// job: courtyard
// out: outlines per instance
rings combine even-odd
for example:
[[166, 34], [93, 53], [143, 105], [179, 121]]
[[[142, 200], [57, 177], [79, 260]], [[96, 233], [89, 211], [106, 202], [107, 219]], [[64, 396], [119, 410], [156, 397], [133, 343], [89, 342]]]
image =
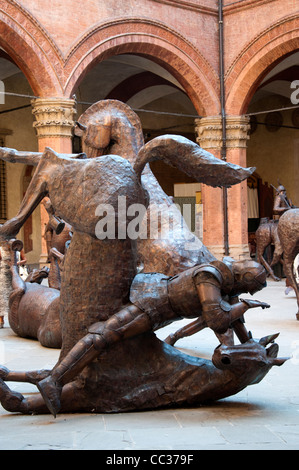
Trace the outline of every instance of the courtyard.
[[[148, 450], [153, 451], [185, 451], [222, 450], [299, 450], [299, 323], [296, 319], [297, 302], [293, 291], [285, 295], [285, 280], [277, 282], [269, 280], [266, 288], [253, 297], [268, 303], [272, 306], [267, 310], [253, 309], [246, 312], [246, 325], [256, 339], [267, 335], [280, 332], [277, 342], [279, 346], [279, 357], [291, 357], [283, 366], [274, 366], [260, 383], [249, 387], [235, 395], [206, 406], [111, 414], [88, 413], [78, 414], [58, 414], [55, 420], [52, 415], [24, 415], [9, 413], [0, 406], [0, 450], [96, 450], [115, 451], [111, 456], [117, 457], [117, 451], [126, 451], [126, 455], [134, 455], [134, 451]], [[0, 351], [1, 363], [13, 370], [31, 370], [52, 367], [58, 358], [60, 351], [42, 347], [37, 341], [18, 337], [10, 330], [6, 316], [5, 325], [0, 331]], [[182, 339], [177, 342], [176, 347], [191, 355], [210, 358], [214, 349], [218, 344], [218, 340], [210, 330], [206, 329], [191, 337]], [[11, 388], [24, 394], [37, 393], [36, 387], [30, 384], [9, 382]], [[158, 331], [157, 336], [162, 340], [188, 321], [181, 321]]]

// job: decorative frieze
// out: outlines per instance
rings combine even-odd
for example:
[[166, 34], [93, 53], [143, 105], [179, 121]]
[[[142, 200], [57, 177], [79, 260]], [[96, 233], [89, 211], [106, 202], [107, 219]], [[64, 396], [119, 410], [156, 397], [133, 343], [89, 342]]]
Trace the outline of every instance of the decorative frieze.
[[[200, 146], [205, 149], [214, 149], [221, 150], [223, 141], [222, 132], [222, 121], [221, 116], [211, 116], [198, 119], [195, 119], [195, 128], [197, 136], [197, 141]], [[249, 137], [248, 133], [250, 128], [249, 118], [244, 116], [226, 116], [226, 148], [246, 148]]]
[[39, 138], [44, 138], [55, 137], [59, 138], [64, 137], [72, 137], [72, 130], [74, 126], [74, 116], [76, 112], [76, 108], [75, 107], [76, 103], [74, 99], [52, 98], [38, 98], [33, 100], [32, 101], [32, 112], [35, 117], [35, 121], [33, 125]]

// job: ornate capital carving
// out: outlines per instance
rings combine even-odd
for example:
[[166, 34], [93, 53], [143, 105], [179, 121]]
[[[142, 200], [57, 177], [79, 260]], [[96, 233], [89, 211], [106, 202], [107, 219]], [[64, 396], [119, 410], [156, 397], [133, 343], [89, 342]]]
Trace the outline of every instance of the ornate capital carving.
[[32, 100], [32, 112], [36, 120], [33, 125], [39, 138], [52, 137], [72, 137], [72, 131], [74, 124], [74, 114], [76, 113], [75, 100], [71, 99], [55, 98], [40, 98]]
[[[205, 149], [216, 149], [220, 150], [222, 147], [222, 120], [220, 116], [205, 117], [195, 120], [195, 128], [197, 135], [197, 141], [200, 146]], [[240, 116], [226, 116], [226, 144], [227, 148], [246, 148], [248, 138], [249, 140], [248, 132], [250, 128], [248, 117]]]

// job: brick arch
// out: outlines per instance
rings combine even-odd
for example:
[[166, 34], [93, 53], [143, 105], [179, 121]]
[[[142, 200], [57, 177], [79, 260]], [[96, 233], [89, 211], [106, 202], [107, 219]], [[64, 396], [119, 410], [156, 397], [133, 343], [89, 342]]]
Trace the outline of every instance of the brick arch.
[[62, 56], [59, 50], [51, 40], [38, 21], [24, 8], [14, 0], [8, 2], [4, 2], [0, 11], [0, 45], [14, 61], [26, 77], [33, 91], [36, 96], [53, 96], [62, 95], [63, 85], [62, 79], [63, 75], [63, 61]]
[[227, 95], [226, 102], [226, 109], [228, 114], [245, 114], [250, 102], [261, 81], [272, 68], [284, 57], [299, 49], [298, 48], [299, 32], [299, 17], [295, 16], [290, 18], [285, 18], [270, 27], [258, 36], [245, 47], [231, 66], [226, 74], [226, 91]]
[[70, 51], [65, 62], [65, 75], [67, 79], [65, 91], [66, 96], [72, 96], [82, 79], [95, 64], [112, 56], [126, 53], [142, 55], [158, 63], [166, 69], [181, 83], [198, 113], [206, 115], [219, 113], [219, 102], [218, 77], [210, 64], [190, 42], [164, 24], [141, 18], [123, 18], [100, 25], [87, 33]]

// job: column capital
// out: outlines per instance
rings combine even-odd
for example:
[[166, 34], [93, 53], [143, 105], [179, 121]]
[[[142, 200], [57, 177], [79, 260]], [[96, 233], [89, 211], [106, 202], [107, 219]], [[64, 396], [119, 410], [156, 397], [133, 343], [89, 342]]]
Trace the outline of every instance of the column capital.
[[60, 138], [65, 137], [72, 138], [72, 130], [74, 126], [74, 116], [76, 112], [76, 103], [74, 99], [60, 98], [38, 98], [31, 101], [32, 107], [32, 112], [36, 119], [32, 126], [36, 129], [38, 138]]
[[[196, 140], [199, 145], [206, 150], [213, 149], [220, 150], [222, 147], [222, 120], [221, 116], [211, 116], [195, 119], [195, 128], [197, 136]], [[249, 118], [245, 116], [226, 116], [226, 144], [227, 148], [246, 148], [249, 137], [248, 132], [250, 128]]]

